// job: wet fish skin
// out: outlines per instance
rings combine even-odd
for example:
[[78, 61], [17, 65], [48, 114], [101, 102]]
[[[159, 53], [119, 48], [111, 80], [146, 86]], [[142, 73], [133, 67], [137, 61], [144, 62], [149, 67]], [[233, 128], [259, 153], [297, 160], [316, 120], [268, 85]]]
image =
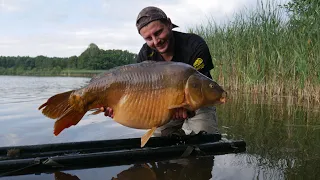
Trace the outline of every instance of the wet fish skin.
[[133, 64], [117, 67], [107, 71], [91, 79], [90, 83], [86, 86], [77, 90], [70, 91], [53, 96], [45, 103], [39, 107], [39, 110], [43, 108], [42, 113], [48, 117], [53, 119], [57, 119], [54, 129], [54, 134], [57, 135], [64, 129], [76, 124], [80, 121], [87, 111], [103, 107], [112, 107], [115, 121], [125, 126], [140, 129], [151, 129], [142, 138], [142, 147], [153, 133], [156, 128], [167, 123], [170, 119], [176, 108], [183, 107], [190, 110], [195, 110], [203, 106], [213, 105], [223, 102], [226, 96], [226, 92], [217, 83], [198, 72], [191, 66], [184, 63], [146, 61], [142, 63]]

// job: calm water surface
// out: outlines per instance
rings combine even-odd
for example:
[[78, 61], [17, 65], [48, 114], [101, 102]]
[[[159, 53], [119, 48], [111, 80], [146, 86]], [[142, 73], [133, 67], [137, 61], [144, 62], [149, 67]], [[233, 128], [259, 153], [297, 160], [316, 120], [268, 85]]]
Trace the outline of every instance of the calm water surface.
[[[320, 114], [319, 109], [315, 106], [298, 106], [285, 99], [281, 101], [269, 101], [253, 97], [236, 97], [224, 105], [217, 107], [219, 119], [219, 128], [225, 139], [244, 139], [247, 144], [247, 152], [239, 154], [232, 154], [196, 159], [185, 159], [150, 163], [146, 165], [129, 165], [58, 172], [52, 174], [30, 175], [15, 177], [7, 177], [2, 179], [94, 179], [109, 179], [120, 177], [119, 179], [129, 179], [137, 176], [141, 179], [154, 179], [155, 174], [160, 179], [195, 179], [199, 180], [216, 179], [235, 179], [239, 180], [256, 179], [320, 179], [320, 124], [319, 120]], [[85, 116], [81, 122], [76, 126], [69, 128], [56, 137], [52, 133], [54, 121], [43, 116], [37, 109], [47, 98], [55, 94], [80, 87], [90, 80], [86, 78], [62, 77], [32, 77], [10, 76], [0, 76], [0, 146], [27, 145], [34, 144], [111, 139], [139, 137], [146, 131], [127, 128], [102, 115], [90, 116]]]

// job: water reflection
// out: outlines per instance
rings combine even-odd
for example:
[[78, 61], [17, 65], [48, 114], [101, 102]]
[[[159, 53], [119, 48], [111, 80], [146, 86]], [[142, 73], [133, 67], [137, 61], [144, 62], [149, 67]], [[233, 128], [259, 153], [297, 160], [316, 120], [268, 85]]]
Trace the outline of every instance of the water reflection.
[[285, 179], [291, 179], [295, 178], [302, 179], [313, 179], [320, 175], [320, 164], [318, 163], [320, 159], [320, 140], [319, 106], [314, 105], [310, 106], [306, 104], [291, 104], [291, 99], [283, 98], [280, 100], [269, 98], [249, 96], [239, 96], [232, 99], [232, 103], [226, 104], [217, 108], [220, 119], [221, 130], [225, 138], [230, 139], [234, 139], [243, 138], [247, 143], [247, 158], [252, 158], [251, 154], [254, 156], [253, 160], [248, 161], [249, 164], [253, 164], [256, 169], [270, 175], [267, 179], [272, 178], [272, 172], [269, 167], [282, 171]]
[[[166, 161], [137, 164], [133, 165], [128, 168], [121, 171], [115, 176], [111, 177], [112, 180], [173, 180], [208, 180], [212, 178], [212, 170], [214, 162], [214, 157], [201, 157], [199, 158], [191, 158], [181, 159]], [[80, 178], [75, 174], [68, 173], [64, 172], [55, 172], [54, 176], [56, 180], [80, 180]]]
[[153, 165], [150, 165], [146, 163], [147, 164], [141, 164], [135, 165], [117, 174], [117, 177], [112, 177], [112, 180], [131, 180], [142, 179], [155, 180], [157, 179], [155, 171], [153, 169]]
[[191, 158], [175, 160], [160, 162], [157, 165], [154, 169], [157, 175], [158, 180], [159, 179], [163, 179], [167, 180], [172, 179], [180, 179], [185, 180], [183, 179], [194, 180], [207, 180], [211, 178], [212, 176], [212, 170], [214, 162], [214, 161], [213, 157], [204, 157], [202, 158]]
[[80, 180], [76, 175], [68, 174], [70, 173], [59, 172], [55, 172], [54, 175], [54, 179], [57, 180]]

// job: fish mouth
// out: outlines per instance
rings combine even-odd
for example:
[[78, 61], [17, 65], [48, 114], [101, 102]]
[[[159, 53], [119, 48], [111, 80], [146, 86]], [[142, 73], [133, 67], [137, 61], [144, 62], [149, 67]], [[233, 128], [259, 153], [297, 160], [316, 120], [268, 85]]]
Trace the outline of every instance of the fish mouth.
[[220, 98], [220, 103], [226, 103], [226, 101], [227, 93], [225, 92], [223, 92]]

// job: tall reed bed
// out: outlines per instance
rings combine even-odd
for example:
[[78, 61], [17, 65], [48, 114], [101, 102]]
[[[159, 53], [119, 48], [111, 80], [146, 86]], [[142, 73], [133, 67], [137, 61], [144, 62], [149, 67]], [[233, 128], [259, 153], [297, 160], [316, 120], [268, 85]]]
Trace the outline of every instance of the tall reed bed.
[[218, 24], [211, 18], [206, 25], [200, 25], [188, 31], [201, 35], [208, 43], [215, 67], [212, 73], [215, 79], [227, 89], [232, 92], [247, 93], [255, 93], [264, 94], [268, 96], [292, 96], [299, 100], [305, 100], [320, 103], [320, 47], [319, 43], [320, 37], [320, 31], [317, 33], [310, 33], [304, 29], [293, 29], [288, 22], [285, 10], [274, 3], [269, 1], [267, 4], [259, 3], [258, 9], [246, 10], [237, 14], [229, 21], [223, 24]]

